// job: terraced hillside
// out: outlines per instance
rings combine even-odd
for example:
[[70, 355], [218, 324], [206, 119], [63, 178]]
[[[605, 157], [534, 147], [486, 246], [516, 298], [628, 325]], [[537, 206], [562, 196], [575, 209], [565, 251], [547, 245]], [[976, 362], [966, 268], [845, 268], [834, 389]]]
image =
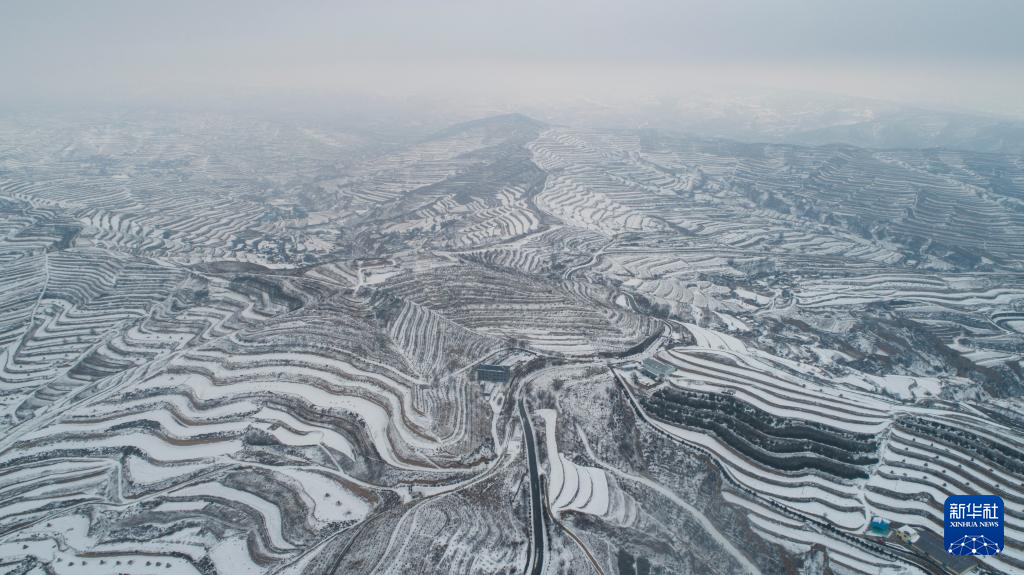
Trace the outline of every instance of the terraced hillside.
[[1024, 157], [934, 149], [881, 151], [845, 146], [801, 147], [686, 138], [650, 129], [612, 132], [549, 125], [516, 114], [487, 118], [440, 130], [368, 130], [219, 116], [124, 115], [117, 118], [0, 118], [0, 569], [13, 573], [310, 573], [946, 573], [923, 548], [868, 530], [873, 516], [941, 537], [945, 497], [973, 493], [1000, 495], [1006, 505], [1006, 547], [978, 564], [996, 573], [1024, 570]]

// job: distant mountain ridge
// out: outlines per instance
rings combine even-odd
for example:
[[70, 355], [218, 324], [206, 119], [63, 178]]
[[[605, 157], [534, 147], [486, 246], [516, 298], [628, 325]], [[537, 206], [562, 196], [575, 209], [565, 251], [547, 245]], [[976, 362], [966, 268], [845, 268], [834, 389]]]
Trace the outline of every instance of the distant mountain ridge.
[[1000, 119], [991, 119], [963, 114], [946, 114], [938, 112], [908, 112], [852, 124], [832, 126], [793, 134], [785, 138], [787, 143], [814, 145], [842, 143], [871, 148], [945, 148], [984, 152], [1016, 154], [1024, 153], [1024, 122]]

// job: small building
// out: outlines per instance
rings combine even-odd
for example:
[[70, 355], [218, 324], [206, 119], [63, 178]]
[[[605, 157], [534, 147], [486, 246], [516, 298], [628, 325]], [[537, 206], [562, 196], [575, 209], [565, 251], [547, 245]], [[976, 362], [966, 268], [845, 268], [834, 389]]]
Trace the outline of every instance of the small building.
[[875, 516], [870, 519], [868, 530], [868, 534], [877, 537], [887, 538], [890, 534], [891, 529], [889, 521], [879, 516]]
[[674, 367], [658, 360], [653, 358], [647, 358], [642, 361], [641, 369], [644, 374], [654, 379], [659, 379], [672, 374], [675, 371]]
[[895, 534], [899, 539], [908, 544], [912, 544], [916, 542], [920, 536], [916, 529], [907, 525], [903, 525], [896, 529]]
[[476, 366], [474, 372], [476, 381], [481, 382], [489, 382], [505, 384], [509, 383], [511, 376], [511, 367], [507, 366], [487, 364], [481, 364]]
[[938, 564], [948, 571], [958, 575], [966, 575], [977, 573], [979, 566], [977, 560], [969, 555], [953, 555], [948, 553], [944, 545], [944, 540], [933, 532], [925, 530], [919, 534], [918, 539], [911, 545], [914, 549], [928, 556], [933, 562]]

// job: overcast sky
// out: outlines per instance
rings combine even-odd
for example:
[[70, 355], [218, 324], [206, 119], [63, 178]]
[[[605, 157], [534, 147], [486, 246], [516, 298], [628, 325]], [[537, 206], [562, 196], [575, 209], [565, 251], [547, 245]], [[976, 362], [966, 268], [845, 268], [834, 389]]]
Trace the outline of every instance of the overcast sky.
[[683, 94], [688, 90], [741, 86], [820, 91], [1019, 114], [1024, 106], [1024, 0], [672, 0], [611, 2], [574, 0], [307, 2], [217, 1], [91, 1], [4, 0], [0, 12], [0, 101], [218, 97], [260, 92], [286, 94], [358, 92], [398, 96], [413, 94], [486, 94], [505, 97]]

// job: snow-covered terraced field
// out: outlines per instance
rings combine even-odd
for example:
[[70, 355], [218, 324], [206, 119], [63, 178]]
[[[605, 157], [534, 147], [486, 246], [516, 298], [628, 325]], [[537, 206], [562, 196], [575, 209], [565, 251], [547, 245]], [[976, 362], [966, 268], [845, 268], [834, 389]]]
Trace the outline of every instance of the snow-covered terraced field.
[[117, 118], [0, 118], [0, 572], [306, 575], [333, 573], [660, 573], [911, 574], [944, 572], [921, 548], [868, 532], [873, 516], [941, 537], [944, 499], [953, 494], [996, 494], [1006, 502], [1006, 549], [980, 563], [1000, 573], [1024, 572], [1024, 194], [1024, 161], [1012, 155], [958, 151], [752, 144], [675, 135], [652, 128], [608, 130], [553, 126], [513, 113], [437, 129], [432, 122], [391, 129], [181, 113], [168, 118], [126, 112]]
[[[696, 345], [675, 348], [656, 357], [677, 369], [671, 379], [647, 391], [640, 403], [661, 430], [715, 455], [741, 490], [759, 493], [772, 502], [854, 533], [866, 530], [869, 518], [877, 516], [943, 533], [943, 503], [948, 495], [977, 492], [999, 493], [1006, 503], [1006, 549], [1000, 556], [985, 559], [988, 565], [1011, 572], [1024, 566], [1019, 533], [1024, 516], [1013, 506], [1024, 494], [1024, 465], [1019, 434], [977, 416], [944, 409], [900, 405], [838, 382], [831, 384], [780, 369], [786, 362], [747, 348], [735, 338], [690, 325]], [[758, 530], [788, 545], [799, 545], [803, 539], [788, 530], [795, 524], [756, 502], [743, 503], [756, 511]]]

